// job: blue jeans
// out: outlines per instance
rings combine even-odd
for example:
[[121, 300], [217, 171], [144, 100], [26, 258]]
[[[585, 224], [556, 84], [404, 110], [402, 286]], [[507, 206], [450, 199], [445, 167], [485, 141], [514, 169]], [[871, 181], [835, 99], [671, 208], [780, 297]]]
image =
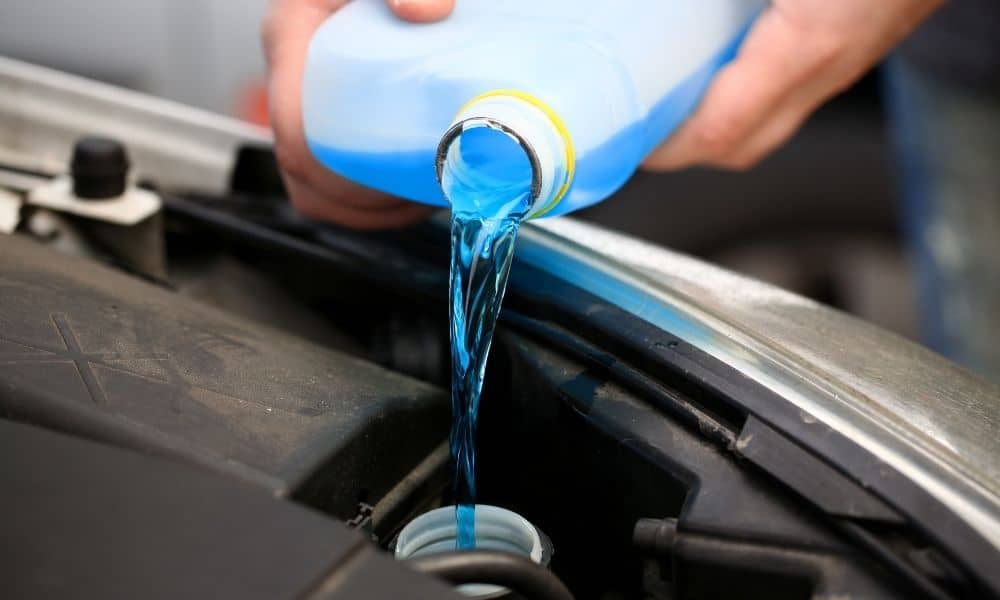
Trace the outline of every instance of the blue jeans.
[[924, 342], [934, 350], [994, 380], [1000, 381], [1000, 353], [996, 339], [1000, 334], [1000, 100], [945, 81], [921, 71], [897, 56], [886, 63], [886, 87], [890, 128], [897, 158], [904, 231], [917, 276]]

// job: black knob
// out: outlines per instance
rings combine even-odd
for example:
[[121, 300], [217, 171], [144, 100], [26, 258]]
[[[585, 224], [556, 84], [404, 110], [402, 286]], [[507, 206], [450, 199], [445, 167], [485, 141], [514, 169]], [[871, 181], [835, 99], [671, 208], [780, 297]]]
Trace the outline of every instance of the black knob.
[[129, 161], [124, 146], [118, 141], [107, 138], [87, 136], [80, 139], [75, 144], [70, 167], [73, 183], [74, 196], [85, 199], [105, 199], [122, 195], [126, 187], [126, 177], [129, 167]]

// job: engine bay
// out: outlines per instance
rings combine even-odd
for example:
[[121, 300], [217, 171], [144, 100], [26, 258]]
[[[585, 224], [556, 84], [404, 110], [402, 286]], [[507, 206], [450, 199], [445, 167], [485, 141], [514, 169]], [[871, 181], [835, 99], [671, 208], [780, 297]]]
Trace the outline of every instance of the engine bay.
[[[273, 576], [289, 588], [240, 588], [244, 597], [441, 597], [447, 590], [403, 570], [383, 557], [404, 524], [421, 512], [451, 503], [448, 449], [447, 230], [436, 220], [406, 231], [366, 234], [318, 224], [297, 216], [286, 202], [270, 150], [246, 147], [240, 154], [228, 193], [222, 196], [146, 187], [162, 198], [162, 211], [136, 225], [116, 225], [28, 205], [22, 206], [17, 232], [0, 238], [0, 405], [6, 427], [28, 427], [194, 469], [174, 476], [170, 502], [177, 512], [205, 501], [200, 486], [181, 483], [209, 478], [219, 485], [245, 486], [272, 499], [247, 518], [256, 545], [299, 549], [275, 563]], [[480, 425], [478, 474], [482, 502], [515, 510], [547, 533], [555, 549], [550, 568], [578, 598], [893, 597], [967, 595], [976, 585], [901, 512], [812, 454], [747, 407], [750, 399], [786, 411], [768, 392], [697, 348], [527, 264], [516, 265], [486, 376]], [[298, 554], [343, 534], [344, 523], [363, 539], [363, 555], [377, 557], [368, 567], [341, 558], [304, 573]], [[115, 459], [101, 459], [112, 481], [125, 488], [157, 471], [131, 465], [115, 477]], [[223, 549], [237, 560], [247, 541], [235, 536], [200, 549], [216, 558]], [[177, 578], [176, 569], [147, 569], [139, 587]], [[135, 521], [109, 519], [102, 534], [116, 541]], [[836, 436], [831, 429], [793, 414], [790, 418], [817, 436]], [[181, 526], [167, 518], [153, 535], [170, 537]], [[281, 520], [289, 506], [306, 509], [295, 524]], [[246, 582], [241, 568], [231, 568], [233, 582]], [[351, 586], [343, 583], [346, 571], [361, 573]], [[20, 173], [43, 181], [50, 173]], [[221, 510], [240, 493], [227, 492]]]

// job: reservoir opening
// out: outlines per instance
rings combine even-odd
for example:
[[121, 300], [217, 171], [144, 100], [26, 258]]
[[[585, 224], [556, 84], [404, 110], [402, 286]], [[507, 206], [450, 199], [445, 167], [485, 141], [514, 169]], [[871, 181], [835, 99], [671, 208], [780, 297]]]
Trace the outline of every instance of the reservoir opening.
[[[552, 543], [537, 527], [515, 512], [494, 506], [480, 504], [475, 507], [477, 516], [475, 524], [478, 549], [505, 551], [525, 557], [542, 566], [548, 566], [553, 553]], [[397, 560], [408, 560], [453, 551], [456, 546], [456, 539], [460, 534], [450, 507], [442, 507], [423, 514], [414, 519], [402, 529], [395, 543], [394, 554]], [[507, 598], [511, 597], [505, 588], [494, 585], [479, 583], [469, 583], [458, 586], [458, 590], [466, 596], [478, 598]]]

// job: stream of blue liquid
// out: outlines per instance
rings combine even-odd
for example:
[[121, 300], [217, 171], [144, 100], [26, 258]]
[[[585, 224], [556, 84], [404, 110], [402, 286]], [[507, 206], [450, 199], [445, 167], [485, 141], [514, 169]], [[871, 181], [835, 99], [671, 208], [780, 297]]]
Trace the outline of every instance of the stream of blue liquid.
[[452, 352], [452, 425], [450, 435], [450, 446], [454, 467], [454, 487], [456, 503], [457, 549], [470, 549], [476, 547], [475, 524], [476, 480], [475, 464], [476, 436], [480, 396], [493, 334], [507, 282], [518, 230], [530, 203], [531, 168], [523, 151], [513, 139], [502, 133], [488, 128], [477, 128], [465, 132], [451, 153], [442, 174], [442, 187], [452, 207], [450, 285], [450, 333]]

